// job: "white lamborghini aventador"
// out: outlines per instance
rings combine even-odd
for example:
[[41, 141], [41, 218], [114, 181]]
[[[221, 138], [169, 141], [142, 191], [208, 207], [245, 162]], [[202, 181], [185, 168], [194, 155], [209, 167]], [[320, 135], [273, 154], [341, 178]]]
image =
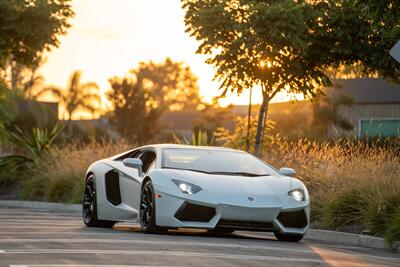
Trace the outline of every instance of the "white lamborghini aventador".
[[103, 227], [111, 227], [117, 222], [137, 220], [145, 232], [153, 233], [173, 228], [199, 228], [229, 233], [235, 230], [266, 231], [273, 232], [279, 240], [300, 241], [309, 227], [309, 195], [303, 183], [297, 179], [292, 177], [295, 173], [293, 169], [283, 168], [278, 171], [263, 161], [245, 152], [226, 148], [214, 147], [199, 147], [164, 144], [141, 147], [94, 163], [87, 170], [83, 206], [83, 219], [86, 226]]

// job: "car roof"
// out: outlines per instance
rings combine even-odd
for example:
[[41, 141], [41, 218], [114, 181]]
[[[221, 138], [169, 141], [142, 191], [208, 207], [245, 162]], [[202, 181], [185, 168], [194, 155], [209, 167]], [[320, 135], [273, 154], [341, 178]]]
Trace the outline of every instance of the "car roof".
[[190, 145], [174, 144], [154, 144], [152, 145], [148, 145], [140, 147], [141, 148], [152, 148], [169, 149], [167, 148], [174, 149], [190, 149], [209, 150], [213, 150], [230, 151], [245, 152], [243, 151], [225, 147], [211, 146], [194, 146]]
[[228, 151], [234, 152], [247, 153], [243, 151], [230, 148], [213, 146], [194, 146], [190, 145], [172, 144], [153, 144], [151, 145], [147, 145], [139, 147], [134, 148], [112, 156], [108, 159], [114, 160], [117, 159], [126, 154], [129, 153], [133, 152], [134, 150], [147, 149], [145, 148], [152, 149], [160, 150], [163, 149], [190, 149], [207, 150]]

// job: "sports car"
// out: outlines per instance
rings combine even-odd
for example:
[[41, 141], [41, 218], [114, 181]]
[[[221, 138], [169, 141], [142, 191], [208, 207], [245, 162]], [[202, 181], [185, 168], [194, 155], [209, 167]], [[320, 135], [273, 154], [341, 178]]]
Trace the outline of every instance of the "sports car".
[[139, 222], [143, 232], [153, 233], [182, 228], [198, 228], [216, 232], [230, 233], [236, 230], [273, 232], [278, 240], [297, 242], [301, 240], [309, 227], [310, 209], [310, 197], [304, 184], [294, 177], [295, 171], [289, 168], [276, 169], [260, 159], [246, 152], [222, 147], [205, 147], [165, 144], [140, 147], [93, 163], [87, 170], [83, 202], [83, 222], [90, 227], [112, 227], [116, 222], [134, 221]]

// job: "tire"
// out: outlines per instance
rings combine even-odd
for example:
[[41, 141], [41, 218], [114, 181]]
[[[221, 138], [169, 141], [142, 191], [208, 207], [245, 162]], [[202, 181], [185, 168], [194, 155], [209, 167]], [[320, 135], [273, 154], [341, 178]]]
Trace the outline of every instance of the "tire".
[[140, 203], [139, 220], [140, 225], [142, 230], [146, 233], [161, 233], [166, 230], [156, 225], [156, 210], [154, 192], [154, 188], [152, 184], [151, 180], [148, 180], [143, 187], [141, 191]]
[[280, 241], [293, 242], [299, 242], [303, 237], [303, 235], [286, 234], [278, 233], [280, 232], [275, 232], [274, 234], [276, 238]]
[[116, 222], [113, 221], [99, 220], [97, 216], [97, 208], [96, 191], [95, 180], [94, 175], [90, 175], [87, 179], [85, 183], [85, 187], [82, 204], [82, 215], [84, 224], [89, 227], [100, 227], [109, 228], [113, 227]]

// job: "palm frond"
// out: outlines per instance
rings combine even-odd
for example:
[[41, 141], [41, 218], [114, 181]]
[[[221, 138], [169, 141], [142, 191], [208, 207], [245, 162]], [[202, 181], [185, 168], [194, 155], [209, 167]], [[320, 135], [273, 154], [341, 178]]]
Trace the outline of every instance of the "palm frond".
[[35, 98], [35, 99], [41, 96], [46, 94], [50, 94], [58, 98], [59, 99], [63, 98], [64, 94], [63, 95], [63, 90], [57, 87], [46, 87], [40, 90], [32, 96]]
[[80, 85], [80, 89], [82, 92], [87, 91], [91, 89], [95, 89], [97, 91], [100, 89], [98, 85], [96, 85], [98, 84], [93, 82], [90, 82]]

